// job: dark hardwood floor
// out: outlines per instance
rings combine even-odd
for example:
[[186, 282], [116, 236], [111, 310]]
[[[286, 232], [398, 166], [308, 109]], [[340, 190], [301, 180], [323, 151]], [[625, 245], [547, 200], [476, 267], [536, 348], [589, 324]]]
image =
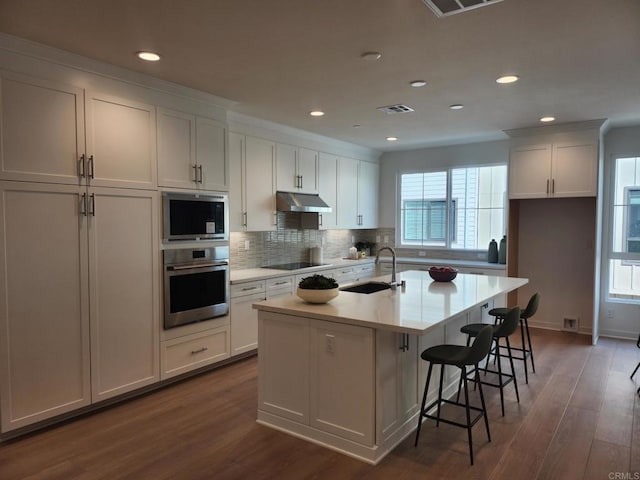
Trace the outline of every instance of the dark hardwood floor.
[[188, 479], [390, 479], [397, 480], [420, 479], [594, 479], [635, 478], [640, 469], [640, 402], [636, 393], [637, 384], [628, 377], [640, 358], [634, 342], [603, 339], [593, 348], [588, 336], [532, 329], [537, 371], [525, 385], [520, 361], [515, 364], [520, 375], [520, 404], [516, 403], [512, 387], [506, 389], [505, 416], [501, 417], [498, 390], [486, 387], [492, 442], [488, 444], [481, 422], [474, 428], [475, 466], [469, 466], [466, 432], [461, 428], [425, 421], [417, 449], [411, 435], [378, 465], [374, 467], [256, 423], [256, 356], [221, 368], [155, 392], [39, 432], [0, 444], [0, 479]]

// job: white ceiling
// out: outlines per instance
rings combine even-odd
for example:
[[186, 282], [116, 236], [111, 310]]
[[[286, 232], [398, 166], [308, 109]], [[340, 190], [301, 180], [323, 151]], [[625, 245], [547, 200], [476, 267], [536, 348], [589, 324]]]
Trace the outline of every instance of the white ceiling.
[[[560, 123], [608, 117], [614, 125], [640, 123], [640, 0], [510, 0], [440, 19], [419, 0], [0, 0], [0, 31], [195, 88], [237, 102], [234, 111], [385, 151], [503, 138], [502, 130], [539, 125], [539, 117], [553, 114]], [[401, 102], [415, 108], [415, 112], [387, 116], [375, 108]], [[147, 49], [159, 52], [163, 57], [159, 63], [142, 63], [133, 52]], [[503, 86], [494, 83], [497, 76], [513, 72], [522, 78], [519, 83]], [[379, 50], [383, 58], [372, 63], [361, 59], [362, 52]], [[315, 108], [326, 111], [325, 117], [312, 118], [307, 113]], [[427, 87], [411, 88], [410, 80], [426, 79]], [[449, 104], [464, 103], [464, 110], [450, 111]], [[400, 138], [393, 144], [384, 139], [391, 134]]]

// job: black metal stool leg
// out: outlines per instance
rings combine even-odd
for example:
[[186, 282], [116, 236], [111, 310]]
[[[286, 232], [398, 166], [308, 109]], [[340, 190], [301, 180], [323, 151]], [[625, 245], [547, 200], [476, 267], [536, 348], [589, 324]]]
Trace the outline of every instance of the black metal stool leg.
[[519, 320], [520, 326], [521, 339], [522, 353], [522, 358], [524, 365], [525, 381], [527, 385], [528, 383], [528, 379], [527, 356], [527, 350], [525, 346], [524, 326], [524, 322], [522, 318]]
[[500, 393], [501, 409], [502, 416], [506, 415], [505, 414], [504, 407], [504, 394], [502, 384], [502, 375], [501, 360], [500, 351], [499, 338], [496, 338], [496, 350], [498, 370], [498, 382], [500, 385], [499, 389]]
[[478, 367], [478, 363], [475, 366], [475, 378], [478, 385], [481, 403], [482, 408], [484, 417], [484, 421], [487, 433], [488, 441], [491, 442], [491, 438], [490, 434], [489, 425], [486, 406], [479, 374]]
[[528, 347], [532, 366], [532, 370], [534, 374], [535, 372], [535, 367], [533, 351], [532, 346], [528, 324], [528, 320], [526, 319], [523, 321], [525, 322], [525, 326], [528, 342]]
[[472, 427], [471, 422], [469, 397], [466, 371], [466, 367], [463, 365], [461, 368], [462, 372], [461, 373], [464, 378], [465, 400], [466, 419], [468, 436], [469, 450], [470, 454], [471, 466], [474, 463], [473, 458]]
[[433, 364], [429, 362], [429, 366], [427, 378], [421, 406], [418, 422], [418, 424], [414, 446], [417, 446], [418, 441], [421, 428], [422, 420], [426, 403], [428, 391], [432, 369]]
[[437, 414], [436, 427], [438, 427], [440, 422], [440, 416], [442, 400], [443, 381], [445, 365], [441, 364], [440, 366], [441, 370], [440, 373], [439, 390], [438, 395]]
[[636, 373], [640, 367], [640, 363], [638, 363], [638, 364], [633, 371], [633, 372], [630, 377], [632, 379], [633, 377]]
[[516, 374], [513, 361], [512, 351], [510, 345], [509, 337], [505, 337], [507, 346], [508, 354], [509, 359], [512, 372], [514, 386], [518, 403], [520, 402], [516, 376]]

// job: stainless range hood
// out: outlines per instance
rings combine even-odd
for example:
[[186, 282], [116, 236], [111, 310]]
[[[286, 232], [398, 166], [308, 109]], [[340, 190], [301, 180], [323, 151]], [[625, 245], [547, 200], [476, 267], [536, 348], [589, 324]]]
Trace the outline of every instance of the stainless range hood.
[[332, 212], [332, 208], [327, 204], [316, 194], [308, 194], [289, 192], [282, 192], [278, 191], [276, 194], [276, 210], [284, 212], [304, 212], [327, 213]]

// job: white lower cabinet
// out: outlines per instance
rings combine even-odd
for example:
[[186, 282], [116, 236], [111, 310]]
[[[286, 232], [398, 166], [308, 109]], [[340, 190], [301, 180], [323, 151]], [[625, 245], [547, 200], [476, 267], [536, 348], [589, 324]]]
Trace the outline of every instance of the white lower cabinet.
[[278, 314], [262, 313], [267, 320], [259, 322], [260, 338], [265, 340], [258, 357], [259, 367], [259, 409], [275, 415], [357, 443], [369, 446], [374, 444], [374, 414], [375, 408], [374, 383], [374, 335], [372, 329]]
[[228, 324], [216, 328], [176, 338], [162, 342], [161, 353], [161, 379], [166, 379], [224, 360], [230, 356], [230, 328]]
[[2, 432], [16, 429], [149, 384], [159, 379], [159, 262], [157, 232], [157, 200], [155, 192], [15, 182], [1, 182], [0, 189], [0, 326], [5, 333], [0, 339], [0, 388]]
[[252, 308], [252, 304], [266, 299], [266, 288], [264, 280], [235, 284], [231, 285], [230, 313], [231, 331], [231, 356], [236, 355], [256, 349], [258, 344], [257, 311]]

